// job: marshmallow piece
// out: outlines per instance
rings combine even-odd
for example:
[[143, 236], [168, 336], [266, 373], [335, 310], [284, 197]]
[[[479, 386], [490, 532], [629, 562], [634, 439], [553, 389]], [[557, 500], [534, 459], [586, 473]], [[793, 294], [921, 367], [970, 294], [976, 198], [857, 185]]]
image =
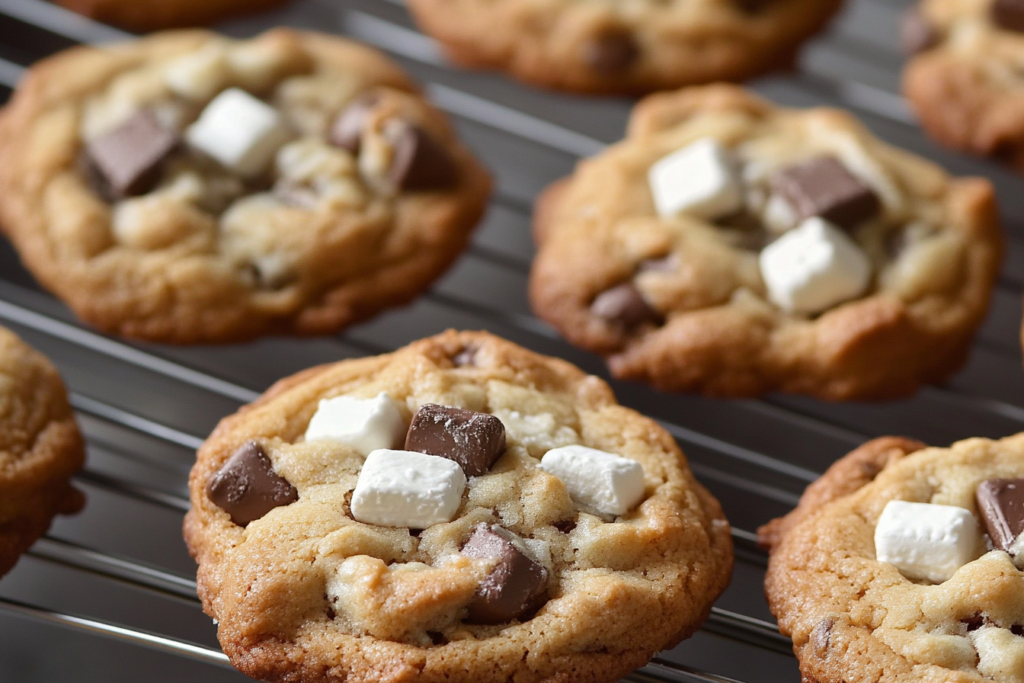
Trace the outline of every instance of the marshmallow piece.
[[649, 182], [659, 216], [667, 218], [684, 213], [711, 220], [739, 211], [743, 204], [743, 192], [728, 153], [717, 141], [711, 138], [703, 138], [659, 160], [649, 169]]
[[868, 289], [872, 275], [872, 265], [863, 250], [841, 230], [823, 219], [816, 217], [807, 220], [765, 248], [760, 255], [760, 270], [772, 301], [788, 312], [814, 314], [861, 295]]
[[578, 445], [573, 445], [550, 450], [542, 457], [540, 468], [562, 480], [573, 499], [605, 514], [620, 515], [635, 507], [643, 498], [645, 488], [643, 468], [639, 463], [610, 453]]
[[351, 503], [352, 516], [359, 522], [383, 526], [424, 529], [436, 524], [450, 521], [458, 510], [468, 480], [458, 464], [445, 458], [407, 451], [380, 449], [369, 454], [360, 473]]
[[975, 559], [979, 536], [977, 523], [971, 512], [961, 507], [893, 500], [887, 504], [877, 523], [874, 539], [877, 559], [893, 565], [909, 578], [927, 580], [938, 583], [948, 580], [963, 565]]
[[309, 422], [305, 436], [306, 440], [331, 439], [350, 446], [363, 455], [379, 449], [389, 449], [400, 445], [405, 435], [405, 423], [397, 403], [386, 392], [382, 392], [374, 399], [362, 399], [344, 396], [321, 400], [317, 410]]
[[204, 152], [218, 161], [224, 166], [244, 177], [255, 177], [268, 167], [279, 148], [289, 140], [290, 134], [281, 115], [272, 107], [237, 88], [231, 88], [221, 93], [205, 108], [200, 117], [186, 132], [186, 139], [190, 145]]

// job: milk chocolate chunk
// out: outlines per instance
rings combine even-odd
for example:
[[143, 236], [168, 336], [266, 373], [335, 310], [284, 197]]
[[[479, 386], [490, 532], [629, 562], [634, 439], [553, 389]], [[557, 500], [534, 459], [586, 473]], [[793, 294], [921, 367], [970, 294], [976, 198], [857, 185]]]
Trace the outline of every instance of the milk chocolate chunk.
[[462, 554], [472, 558], [496, 561], [493, 568], [481, 582], [469, 607], [468, 622], [480, 624], [498, 624], [507, 622], [535, 611], [545, 603], [548, 574], [547, 570], [529, 557], [511, 541], [512, 535], [500, 527], [480, 523], [462, 550]]
[[584, 48], [584, 61], [595, 71], [602, 74], [617, 74], [628, 70], [638, 59], [640, 51], [632, 31], [624, 27], [605, 28], [594, 40], [587, 43]]
[[406, 439], [405, 450], [443, 457], [452, 460], [460, 465], [467, 477], [479, 476], [487, 473], [490, 468], [505, 451], [506, 441], [505, 430], [501, 421], [493, 415], [452, 407], [430, 404], [421, 407], [412, 420]]
[[115, 129], [89, 142], [86, 148], [86, 155], [103, 183], [105, 192], [116, 199], [139, 195], [151, 190], [158, 181], [162, 164], [181, 141], [176, 132], [163, 126], [151, 110], [141, 110]]
[[600, 294], [591, 305], [591, 313], [610, 322], [622, 325], [627, 328], [633, 328], [645, 323], [656, 323], [660, 321], [660, 316], [647, 302], [637, 287], [632, 283], [626, 283], [612, 288]]
[[917, 6], [905, 12], [901, 25], [901, 42], [907, 54], [912, 55], [928, 50], [937, 45], [941, 40], [941, 35], [939, 31]]
[[879, 214], [881, 207], [880, 200], [872, 189], [848, 171], [838, 159], [830, 156], [821, 156], [777, 171], [772, 178], [773, 187], [787, 202], [793, 210], [798, 221], [818, 216], [842, 228], [851, 229]]
[[380, 100], [379, 95], [371, 92], [358, 97], [352, 102], [338, 115], [329, 132], [329, 141], [334, 145], [355, 154], [359, 152], [362, 134], [367, 118]]
[[243, 527], [267, 514], [272, 509], [290, 504], [298, 499], [298, 492], [288, 481], [276, 474], [272, 464], [261, 445], [254, 441], [249, 441], [239, 448], [216, 474], [209, 481], [206, 488], [207, 495], [214, 504], [229, 513], [233, 522]]
[[1019, 538], [1024, 530], [1024, 479], [990, 479], [979, 484], [976, 490], [976, 502], [987, 532], [994, 546], [1016, 556], [1024, 547], [1017, 547]]
[[1011, 31], [1024, 32], [1024, 0], [995, 0], [992, 6], [991, 15], [993, 22], [1000, 27]]
[[450, 189], [458, 180], [458, 167], [446, 149], [419, 126], [402, 120], [394, 120], [385, 127], [385, 134], [392, 143], [393, 157], [388, 173], [388, 179], [394, 187], [410, 191]]

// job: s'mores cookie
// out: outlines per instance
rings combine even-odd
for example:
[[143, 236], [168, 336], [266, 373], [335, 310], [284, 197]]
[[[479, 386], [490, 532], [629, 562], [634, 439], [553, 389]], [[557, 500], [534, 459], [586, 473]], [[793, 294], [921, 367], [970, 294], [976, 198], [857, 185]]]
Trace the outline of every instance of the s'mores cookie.
[[449, 332], [384, 355], [314, 368], [279, 383], [255, 403], [223, 421], [201, 450], [190, 480], [192, 507], [185, 520], [185, 538], [199, 565], [198, 584], [205, 611], [217, 620], [219, 641], [234, 665], [250, 676], [266, 681], [404, 681], [466, 683], [495, 680], [612, 682], [694, 632], [728, 582], [732, 564], [731, 534], [717, 502], [695, 481], [675, 441], [655, 422], [617, 404], [607, 384], [563, 361], [535, 354], [489, 334]]
[[760, 529], [760, 540], [771, 552], [765, 592], [783, 633], [791, 636], [804, 680], [825, 683], [866, 680], [888, 683], [897, 681], [1018, 682], [1024, 679], [1024, 553], [1024, 438], [1020, 435], [1002, 440], [970, 439], [945, 448], [932, 448], [904, 439], [889, 438], [872, 441], [842, 459], [808, 490], [795, 512]]
[[734, 86], [711, 86], [652, 96], [635, 108], [626, 139], [580, 165], [571, 177], [553, 185], [537, 203], [534, 232], [539, 246], [529, 285], [533, 309], [574, 344], [605, 356], [615, 377], [645, 381], [665, 390], [694, 391], [723, 396], [753, 396], [778, 389], [836, 400], [895, 397], [912, 393], [921, 383], [939, 381], [963, 364], [974, 332], [984, 317], [1000, 261], [1001, 241], [993, 187], [982, 178], [952, 178], [934, 164], [881, 143], [849, 114], [829, 109], [783, 109]]
[[0, 116], [0, 222], [34, 275], [84, 320], [108, 332], [155, 341], [186, 343], [239, 341], [267, 334], [327, 334], [411, 299], [433, 282], [462, 251], [487, 202], [490, 177], [456, 138], [445, 116], [426, 102], [405, 74], [376, 52], [340, 38], [281, 29], [241, 42], [203, 31], [165, 33], [111, 47], [79, 47], [45, 60], [31, 69]]
[[0, 577], [14, 566], [21, 554], [46, 532], [55, 515], [76, 513], [84, 503], [84, 496], [71, 486], [70, 479], [84, 465], [85, 453], [84, 442], [74, 418], [65, 387], [57, 371], [48, 360], [6, 329], [0, 327]]

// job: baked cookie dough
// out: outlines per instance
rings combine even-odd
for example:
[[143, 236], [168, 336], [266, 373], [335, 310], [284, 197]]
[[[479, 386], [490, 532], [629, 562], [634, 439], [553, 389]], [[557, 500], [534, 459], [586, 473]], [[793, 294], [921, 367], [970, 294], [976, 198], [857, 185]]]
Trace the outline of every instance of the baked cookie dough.
[[198, 584], [205, 611], [217, 620], [219, 641], [235, 666], [248, 675], [265, 681], [344, 682], [613, 681], [694, 632], [728, 582], [732, 564], [731, 537], [718, 503], [694, 480], [675, 441], [655, 422], [617, 404], [608, 385], [563, 361], [538, 355], [486, 333], [448, 331], [386, 355], [317, 367], [282, 381], [253, 404], [224, 420], [200, 450], [190, 481], [192, 508], [185, 519], [184, 536], [199, 565]]
[[1001, 440], [970, 439], [940, 450], [904, 439], [889, 438], [872, 441], [839, 461], [805, 494], [796, 512], [761, 529], [759, 536], [771, 552], [765, 594], [784, 634], [791, 635], [804, 679], [814, 683], [921, 681], [1014, 683], [1024, 679], [1024, 574], [1020, 543], [1024, 519], [1024, 434]]
[[912, 57], [904, 73], [904, 91], [925, 130], [942, 144], [975, 154], [995, 157], [1024, 172], [1024, 87], [1019, 66], [1024, 58], [1024, 3], [1019, 0], [924, 0], [907, 14], [903, 28], [904, 47]]
[[0, 576], [6, 574], [15, 564], [22, 553], [44, 534], [57, 514], [71, 514], [80, 510], [84, 503], [84, 496], [70, 485], [70, 477], [83, 467], [85, 455], [84, 443], [75, 421], [61, 377], [49, 361], [6, 329], [0, 327]]
[[61, 6], [96, 20], [119, 26], [133, 31], [142, 32], [174, 28], [206, 25], [233, 17], [261, 11], [283, 4], [288, 0], [54, 0]]
[[605, 356], [615, 377], [647, 382], [662, 389], [725, 396], [753, 396], [778, 389], [835, 400], [895, 397], [912, 393], [921, 383], [940, 380], [963, 364], [974, 332], [984, 316], [1000, 259], [1000, 236], [993, 188], [986, 179], [952, 179], [936, 165], [879, 142], [847, 113], [828, 109], [795, 110], [776, 107], [737, 87], [718, 85], [650, 96], [635, 108], [626, 140], [578, 166], [573, 176], [554, 185], [538, 200], [534, 232], [540, 249], [531, 274], [530, 293], [534, 310], [574, 344]]
[[801, 43], [820, 30], [839, 9], [843, 0], [616, 0], [607, 3], [582, 0], [410, 0], [409, 6], [421, 27], [440, 41], [447, 54], [458, 63], [472, 67], [502, 69], [527, 82], [543, 86], [590, 93], [640, 93], [723, 80], [742, 80], [794, 64]]
[[445, 116], [425, 102], [409, 79], [381, 54], [339, 38], [281, 29], [244, 42], [201, 31], [169, 32], [110, 47], [79, 47], [33, 66], [0, 117], [0, 220], [31, 272], [84, 320], [108, 332], [155, 341], [186, 343], [239, 341], [265, 334], [326, 334], [410, 300], [437, 278], [462, 251], [486, 205], [490, 184], [488, 175], [456, 138]]

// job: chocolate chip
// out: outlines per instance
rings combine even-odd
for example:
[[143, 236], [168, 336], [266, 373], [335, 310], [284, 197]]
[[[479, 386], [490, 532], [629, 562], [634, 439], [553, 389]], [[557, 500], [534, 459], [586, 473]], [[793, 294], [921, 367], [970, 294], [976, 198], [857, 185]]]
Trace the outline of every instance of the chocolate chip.
[[630, 29], [623, 27], [612, 27], [602, 31], [591, 41], [585, 44], [583, 56], [585, 63], [595, 71], [602, 74], [617, 74], [628, 70], [636, 61], [640, 55], [640, 51], [633, 33]]
[[828, 616], [817, 624], [812, 631], [810, 637], [812, 645], [818, 657], [825, 658], [831, 640], [832, 630], [837, 620], [834, 616]]
[[941, 34], [931, 21], [924, 15], [919, 7], [913, 7], [904, 14], [901, 25], [901, 42], [906, 53], [912, 55], [923, 52], [936, 46], [941, 40]]
[[458, 167], [448, 151], [419, 126], [400, 120], [393, 120], [385, 128], [385, 134], [392, 144], [393, 156], [387, 178], [394, 187], [411, 191], [446, 189], [454, 185], [458, 178]]
[[477, 353], [480, 350], [474, 346], [465, 346], [456, 354], [452, 357], [452, 361], [455, 366], [459, 367], [474, 366]]
[[505, 429], [501, 421], [493, 415], [452, 407], [430, 404], [421, 407], [414, 416], [407, 435], [405, 450], [443, 457], [454, 461], [460, 465], [467, 477], [485, 475], [497, 459], [504, 453], [506, 444]]
[[272, 463], [260, 444], [254, 441], [249, 441], [239, 448], [216, 474], [209, 481], [206, 488], [208, 498], [219, 507], [229, 513], [233, 522], [243, 527], [267, 514], [272, 509], [290, 504], [298, 499], [298, 493], [290, 483], [275, 473]]
[[546, 600], [548, 572], [545, 568], [531, 559], [510, 540], [511, 534], [498, 526], [490, 527], [486, 524], [479, 524], [462, 550], [462, 554], [468, 557], [496, 561], [493, 568], [480, 584], [473, 599], [470, 603], [468, 620], [472, 623], [485, 624], [498, 624], [507, 622], [537, 610]]
[[162, 164], [179, 143], [180, 139], [176, 132], [163, 126], [151, 110], [141, 110], [115, 129], [89, 142], [85, 151], [90, 162], [109, 190], [109, 195], [116, 199], [142, 194], [152, 189], [158, 181]]
[[815, 216], [819, 216], [842, 228], [850, 229], [878, 215], [881, 209], [880, 200], [871, 188], [849, 172], [839, 160], [830, 156], [822, 156], [777, 171], [772, 178], [773, 187], [790, 205], [799, 221]]
[[1020, 32], [1024, 32], [1024, 0], [995, 0], [992, 5], [991, 12], [991, 16], [994, 23], [1000, 27], [1011, 31]]
[[596, 316], [610, 322], [620, 324], [627, 328], [636, 327], [644, 323], [656, 323], [660, 320], [660, 316], [647, 302], [637, 287], [632, 283], [625, 283], [612, 288], [598, 295], [592, 304], [590, 310]]
[[979, 629], [985, 624], [986, 620], [984, 616], [979, 613], [976, 613], [969, 618], [959, 620], [966, 625], [968, 633]]
[[381, 99], [377, 93], [367, 93], [356, 98], [338, 115], [330, 129], [328, 137], [331, 144], [345, 149], [354, 154], [358, 153], [360, 147], [362, 134], [367, 118]]
[[979, 511], [991, 541], [995, 547], [1009, 552], [1011, 547], [1024, 530], [1024, 479], [990, 479], [979, 484], [976, 490], [976, 499]]

